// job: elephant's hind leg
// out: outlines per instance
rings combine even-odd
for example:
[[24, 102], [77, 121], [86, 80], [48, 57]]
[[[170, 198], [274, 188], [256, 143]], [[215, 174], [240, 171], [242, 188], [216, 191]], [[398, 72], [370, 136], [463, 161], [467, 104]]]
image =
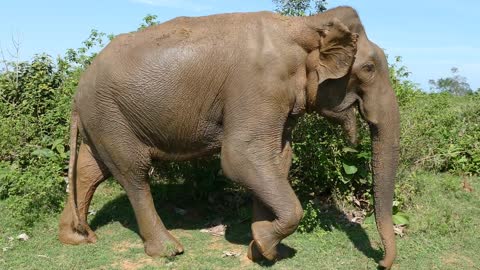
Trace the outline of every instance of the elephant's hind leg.
[[106, 167], [99, 159], [95, 157], [89, 145], [82, 143], [78, 154], [78, 158], [76, 166], [76, 181], [74, 181], [75, 187], [69, 187], [70, 191], [74, 190], [75, 194], [71, 191], [68, 196], [73, 196], [78, 210], [78, 220], [75, 219], [75, 211], [70, 203], [66, 204], [61, 216], [59, 227], [59, 237], [60, 241], [66, 244], [95, 243], [97, 239], [95, 234], [88, 225], [87, 220], [88, 210], [94, 193], [99, 184], [107, 178], [110, 174]]
[[107, 165], [115, 178], [122, 186], [126, 192], [135, 214], [139, 229], [140, 235], [144, 243], [144, 248], [147, 255], [155, 257], [172, 256], [183, 253], [184, 248], [181, 244], [165, 227], [155, 208], [148, 180], [148, 171], [151, 165], [150, 149], [140, 142], [139, 143], [133, 135], [129, 138], [117, 138], [116, 144], [123, 146], [121, 148], [116, 145], [107, 145], [108, 159]]

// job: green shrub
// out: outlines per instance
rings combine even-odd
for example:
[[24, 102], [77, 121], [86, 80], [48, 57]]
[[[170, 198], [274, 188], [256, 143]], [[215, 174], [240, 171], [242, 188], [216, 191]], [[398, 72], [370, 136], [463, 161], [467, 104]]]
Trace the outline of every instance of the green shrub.
[[440, 94], [424, 94], [402, 106], [402, 148], [401, 152], [402, 162], [406, 165], [433, 171], [448, 172], [459, 174], [479, 175], [480, 171], [480, 99], [478, 95], [473, 95], [461, 97], [444, 93]]
[[371, 146], [368, 134], [364, 124], [358, 123], [362, 128], [359, 129], [361, 136], [360, 142], [354, 150], [346, 141], [339, 126], [333, 125], [328, 122], [323, 118], [315, 114], [305, 115], [299, 122], [293, 133], [293, 157], [292, 168], [290, 174], [292, 185], [298, 194], [302, 197], [309, 198], [327, 193], [328, 194], [335, 193], [342, 196], [353, 194], [360, 195], [367, 191], [371, 183], [371, 174], [369, 169], [370, 151]]
[[68, 140], [67, 135], [69, 119], [70, 101], [73, 88], [68, 88], [64, 83], [63, 76], [59, 71], [51, 57], [44, 55], [36, 55], [31, 62], [21, 63], [18, 67], [18, 80], [11, 80], [15, 73], [3, 73], [0, 77], [0, 112], [0, 199], [6, 199], [7, 208], [21, 225], [30, 225], [38, 218], [47, 212], [57, 211], [63, 199], [65, 185], [63, 177], [66, 173], [66, 162], [68, 155], [68, 150], [65, 146]]
[[480, 169], [480, 97], [479, 92], [464, 96], [457, 96], [447, 93], [427, 93], [420, 91], [416, 85], [408, 80], [409, 73], [405, 67], [400, 65], [401, 58], [397, 57], [390, 69], [390, 76], [399, 101], [402, 127], [401, 134], [401, 163], [404, 167], [443, 172], [449, 172], [461, 174], [479, 175]]
[[7, 213], [15, 218], [19, 226], [29, 226], [46, 213], [57, 212], [61, 206], [65, 196], [65, 179], [67, 172], [69, 151], [68, 144], [70, 113], [72, 95], [78, 82], [79, 75], [95, 54], [89, 54], [89, 49], [100, 44], [98, 38], [103, 35], [93, 30], [90, 38], [84, 43], [85, 47], [75, 50], [70, 50], [65, 58], [54, 59], [46, 54], [35, 55], [31, 61], [18, 63], [4, 63], [10, 68], [0, 73], [0, 200], [5, 200]]

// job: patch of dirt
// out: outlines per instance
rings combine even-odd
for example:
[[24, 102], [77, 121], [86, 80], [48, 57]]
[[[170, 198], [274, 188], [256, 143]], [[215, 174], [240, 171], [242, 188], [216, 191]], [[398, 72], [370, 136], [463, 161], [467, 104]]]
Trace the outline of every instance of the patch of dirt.
[[462, 187], [465, 192], [473, 192], [473, 189], [471, 185], [469, 184], [471, 183], [468, 183], [466, 178], [463, 179]]
[[156, 260], [152, 258], [148, 257], [144, 257], [137, 260], [124, 260], [120, 262], [114, 263], [111, 268], [117, 269], [130, 270], [134, 270], [141, 269], [147, 266], [159, 267], [164, 266], [163, 262], [159, 260]]
[[102, 235], [113, 235], [114, 233], [114, 231], [110, 229], [108, 229], [103, 231], [102, 230]]
[[221, 240], [212, 239], [214, 240], [210, 242], [208, 246], [208, 249], [211, 250], [216, 250], [220, 251], [224, 249], [225, 249], [225, 245], [223, 244]]
[[136, 242], [123, 241], [121, 242], [116, 244], [112, 246], [112, 251], [117, 252], [125, 252], [132, 248], [138, 248], [143, 249], [143, 244]]
[[453, 265], [458, 266], [463, 266], [467, 265], [473, 269], [475, 269], [473, 267], [475, 266], [472, 260], [469, 258], [465, 256], [454, 253], [449, 253], [449, 254], [442, 256], [442, 258], [441, 260], [443, 264], [453, 266]]
[[[217, 238], [213, 238], [209, 243], [207, 247], [208, 250], [212, 250], [219, 256], [217, 257], [226, 259], [228, 258], [233, 259], [235, 258], [239, 260], [242, 267], [250, 265], [252, 262], [248, 259], [246, 246], [242, 245], [238, 245], [229, 243]], [[233, 255], [234, 256], [230, 256], [230, 254]]]
[[243, 253], [239, 258], [240, 262], [240, 267], [242, 268], [252, 265], [253, 263], [247, 256], [247, 255], [246, 251], [244, 255]]

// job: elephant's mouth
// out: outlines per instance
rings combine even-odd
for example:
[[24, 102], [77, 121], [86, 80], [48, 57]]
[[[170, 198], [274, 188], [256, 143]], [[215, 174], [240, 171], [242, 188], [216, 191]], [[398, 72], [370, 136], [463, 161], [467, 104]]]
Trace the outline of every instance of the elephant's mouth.
[[341, 104], [332, 109], [324, 109], [320, 110], [320, 114], [325, 117], [329, 121], [340, 125], [345, 133], [349, 142], [352, 146], [356, 146], [358, 142], [357, 120], [355, 108], [361, 101], [358, 95], [354, 94], [348, 94], [344, 99]]
[[341, 104], [332, 109], [331, 110], [336, 113], [343, 113], [346, 111], [353, 109], [357, 103], [357, 102], [360, 103], [361, 101], [360, 97], [354, 92], [351, 92], [346, 95]]

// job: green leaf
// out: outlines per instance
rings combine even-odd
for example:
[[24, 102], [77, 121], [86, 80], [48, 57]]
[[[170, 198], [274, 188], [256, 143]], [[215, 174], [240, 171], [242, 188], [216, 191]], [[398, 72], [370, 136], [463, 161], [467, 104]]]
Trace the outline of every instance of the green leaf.
[[357, 154], [358, 159], [359, 158], [368, 159], [370, 158], [370, 152], [364, 152], [366, 151], [362, 152], [361, 152]]
[[38, 149], [32, 152], [33, 157], [34, 156], [45, 157], [50, 158], [48, 157], [53, 157], [55, 155], [53, 151], [49, 149], [44, 148], [42, 149]]
[[58, 146], [59, 145], [63, 145], [63, 139], [56, 139], [52, 144], [52, 148], [54, 148]]
[[0, 179], [4, 179], [5, 178], [11, 173], [8, 167], [0, 167]]
[[357, 167], [353, 165], [349, 165], [345, 163], [343, 163], [343, 168], [346, 174], [350, 175], [355, 174], [358, 170], [358, 168]]
[[64, 146], [61, 144], [59, 144], [55, 146], [55, 151], [56, 149], [59, 154], [65, 153], [64, 152]]
[[408, 225], [409, 223], [409, 217], [406, 213], [400, 212], [399, 212], [394, 215], [393, 216], [393, 220], [394, 224], [399, 225]]
[[350, 147], [345, 147], [341, 150], [345, 153], [356, 153], [359, 151]]
[[463, 156], [456, 162], [461, 163], [467, 163], [468, 161], [468, 159], [464, 156]]

